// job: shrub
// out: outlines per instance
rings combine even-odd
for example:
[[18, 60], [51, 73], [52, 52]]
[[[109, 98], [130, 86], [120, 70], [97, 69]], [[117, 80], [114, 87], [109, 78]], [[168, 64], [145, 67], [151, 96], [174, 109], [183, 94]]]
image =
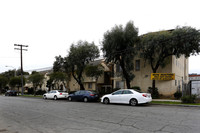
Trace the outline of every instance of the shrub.
[[133, 89], [140, 92], [141, 90], [142, 89], [138, 86], [134, 86], [134, 87], [129, 88], [132, 89]]
[[159, 93], [157, 88], [152, 89], [154, 88], [151, 87], [148, 87], [148, 92], [151, 93], [152, 98], [154, 99], [159, 98]]
[[37, 92], [36, 90], [36, 95], [42, 95], [47, 92], [44, 90], [38, 90]]
[[70, 91], [69, 94], [72, 94], [76, 92], [77, 91]]
[[181, 99], [182, 103], [195, 103], [195, 101], [197, 97], [196, 95], [193, 95], [189, 96], [183, 96]]
[[27, 94], [34, 94], [34, 89], [32, 88], [28, 88], [28, 90]]
[[180, 99], [182, 96], [182, 92], [177, 91], [177, 92], [174, 93], [174, 97], [177, 99]]

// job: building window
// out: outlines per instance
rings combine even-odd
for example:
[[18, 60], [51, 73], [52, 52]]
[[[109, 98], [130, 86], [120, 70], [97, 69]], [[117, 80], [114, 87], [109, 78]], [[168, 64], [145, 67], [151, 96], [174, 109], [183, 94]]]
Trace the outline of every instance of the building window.
[[116, 64], [116, 72], [122, 72], [121, 66], [118, 64]]
[[88, 83], [88, 89], [92, 89], [92, 83]]
[[175, 80], [175, 86], [177, 86], [177, 80]]
[[136, 71], [140, 71], [140, 60], [136, 60], [135, 63], [135, 69]]
[[123, 89], [124, 87], [124, 82], [122, 81], [116, 81], [116, 88], [119, 88]]

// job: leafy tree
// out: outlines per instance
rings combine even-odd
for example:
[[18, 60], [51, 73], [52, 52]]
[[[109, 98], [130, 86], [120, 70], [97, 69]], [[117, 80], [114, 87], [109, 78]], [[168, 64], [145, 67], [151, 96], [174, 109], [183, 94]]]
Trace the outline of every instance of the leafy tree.
[[194, 29], [196, 28], [188, 27], [177, 27], [172, 33], [172, 46], [174, 47], [173, 49], [176, 56], [179, 57], [182, 55], [185, 55], [185, 57], [190, 57], [191, 53], [193, 55], [199, 54], [200, 50], [200, 30]]
[[31, 75], [38, 73], [40, 73], [36, 71], [32, 71]]
[[46, 87], [48, 87], [48, 91], [52, 90], [50, 89], [54, 87], [53, 80], [50, 76], [50, 78], [51, 79], [47, 80], [47, 84]]
[[66, 60], [65, 61], [66, 57], [64, 58], [59, 55], [59, 56], [54, 57], [56, 58], [56, 61], [54, 61], [53, 68], [53, 72], [54, 73], [50, 74], [50, 78], [47, 83], [48, 83], [49, 88], [50, 87], [54, 87], [55, 83], [56, 84], [58, 85], [59, 82], [63, 82], [62, 83], [65, 87], [65, 81], [69, 81], [71, 76], [71, 72], [69, 68], [66, 68], [65, 70]]
[[64, 57], [63, 59], [60, 55], [55, 57], [56, 60], [53, 65], [53, 70], [54, 72], [63, 71], [64, 61]]
[[[93, 78], [94, 77], [96, 81], [97, 84], [98, 79], [103, 73], [104, 71], [102, 66], [100, 65], [87, 65], [85, 69], [85, 72], [86, 76]], [[96, 89], [97, 93], [99, 91], [96, 86], [97, 91]]]
[[34, 97], [36, 94], [36, 88], [40, 85], [42, 85], [44, 77], [45, 76], [39, 73], [34, 73], [30, 75], [29, 80], [30, 81], [32, 82], [34, 89]]
[[[20, 76], [21, 74], [21, 69], [18, 69], [16, 72], [16, 76]], [[24, 71], [23, 70], [23, 75], [29, 75], [29, 73]]]
[[[152, 69], [153, 73], [156, 73], [159, 67], [165, 67], [168, 57], [175, 55], [177, 58], [184, 54], [185, 57], [189, 57], [191, 53], [192, 54], [199, 53], [200, 49], [200, 31], [190, 27], [177, 27], [176, 29], [167, 31], [163, 31], [145, 34], [146, 35], [141, 36], [141, 54], [142, 58], [149, 63]], [[152, 89], [155, 89], [155, 80], [153, 80], [152, 83]]]
[[53, 82], [59, 86], [58, 83], [61, 82], [65, 87], [65, 81], [69, 80], [70, 79], [66, 76], [68, 75], [62, 72], [55, 72], [51, 74], [50, 75], [50, 81], [48, 82], [52, 81], [53, 84]]
[[1, 93], [3, 88], [5, 88], [8, 82], [8, 80], [5, 76], [1, 75], [0, 76], [0, 93]]
[[94, 77], [96, 80], [97, 83], [99, 77], [103, 74], [104, 71], [102, 66], [98, 65], [88, 65], [87, 67], [86, 65], [85, 72], [86, 76], [90, 77]]
[[84, 70], [86, 66], [89, 62], [94, 61], [94, 59], [99, 57], [99, 50], [97, 46], [92, 42], [93, 43], [89, 43], [86, 41], [80, 41], [76, 44], [78, 45], [72, 44], [70, 48], [69, 54], [65, 59], [64, 65], [66, 72], [71, 72], [71, 73], [73, 77], [77, 82], [80, 86], [81, 91], [82, 90], [86, 90], [85, 89], [82, 82], [82, 75]]
[[[14, 88], [15, 87], [19, 88], [18, 89], [18, 96], [19, 94], [19, 89], [21, 85], [21, 77], [12, 77], [10, 80], [9, 85]], [[23, 81], [25, 81], [24, 79]]]
[[138, 30], [134, 25], [132, 21], [130, 21], [129, 20], [124, 29], [122, 25], [116, 26], [109, 31], [107, 31], [104, 35], [103, 41], [102, 42], [103, 46], [102, 51], [103, 49], [104, 57], [106, 58], [106, 62], [113, 62], [120, 65], [120, 66], [122, 70], [123, 76], [126, 80], [127, 89], [128, 88], [130, 88], [130, 83], [132, 79], [133, 81], [134, 75], [131, 71], [132, 71], [134, 66], [133, 63], [134, 56], [136, 55], [138, 50], [136, 46], [136, 45], [139, 40], [138, 34]]
[[9, 81], [12, 77], [16, 76], [15, 75], [15, 70], [10, 70], [8, 71], [7, 71], [3, 73], [2, 72], [2, 76], [6, 77]]

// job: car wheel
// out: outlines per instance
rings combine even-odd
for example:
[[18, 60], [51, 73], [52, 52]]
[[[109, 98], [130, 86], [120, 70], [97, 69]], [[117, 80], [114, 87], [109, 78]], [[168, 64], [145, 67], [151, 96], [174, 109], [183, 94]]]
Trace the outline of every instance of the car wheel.
[[47, 99], [46, 94], [45, 96], [44, 94], [43, 99]]
[[136, 106], [138, 103], [139, 102], [135, 99], [131, 99], [130, 102], [131, 107], [132, 106]]
[[72, 101], [72, 97], [68, 97], [68, 100], [71, 101]]
[[54, 100], [57, 100], [57, 96], [54, 96]]
[[108, 98], [104, 98], [103, 103], [105, 104], [109, 104], [109, 102], [110, 102]]
[[88, 102], [88, 98], [86, 97], [84, 97], [83, 101], [86, 102]]

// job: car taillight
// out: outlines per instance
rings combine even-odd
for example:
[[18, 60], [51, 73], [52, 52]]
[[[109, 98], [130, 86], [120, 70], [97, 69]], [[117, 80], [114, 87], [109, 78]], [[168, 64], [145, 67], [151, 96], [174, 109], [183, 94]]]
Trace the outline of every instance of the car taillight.
[[143, 97], [147, 97], [147, 94], [142, 94]]
[[62, 93], [59, 94], [62, 95]]
[[90, 96], [94, 96], [94, 94], [90, 94]]

